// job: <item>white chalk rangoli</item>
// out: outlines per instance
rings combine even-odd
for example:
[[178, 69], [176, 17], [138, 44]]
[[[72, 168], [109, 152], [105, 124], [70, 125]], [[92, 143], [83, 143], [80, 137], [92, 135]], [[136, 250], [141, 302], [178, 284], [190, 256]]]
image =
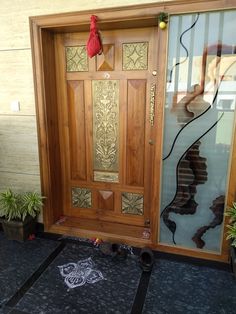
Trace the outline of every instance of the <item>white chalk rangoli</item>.
[[101, 271], [94, 269], [95, 265], [91, 257], [89, 257], [89, 258], [81, 260], [76, 263], [71, 262], [61, 266], [58, 266], [60, 273], [64, 278], [64, 281], [69, 288], [75, 288], [83, 285], [87, 283], [89, 284], [93, 284], [101, 280], [105, 279], [102, 274]]

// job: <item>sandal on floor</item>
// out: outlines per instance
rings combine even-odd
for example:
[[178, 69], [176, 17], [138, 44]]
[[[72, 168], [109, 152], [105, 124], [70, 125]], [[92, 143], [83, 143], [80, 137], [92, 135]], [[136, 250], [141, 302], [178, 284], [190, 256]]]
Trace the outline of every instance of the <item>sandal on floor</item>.
[[154, 256], [152, 250], [148, 248], [143, 248], [140, 253], [139, 260], [139, 264], [143, 271], [146, 272], [150, 272], [152, 269], [154, 262]]

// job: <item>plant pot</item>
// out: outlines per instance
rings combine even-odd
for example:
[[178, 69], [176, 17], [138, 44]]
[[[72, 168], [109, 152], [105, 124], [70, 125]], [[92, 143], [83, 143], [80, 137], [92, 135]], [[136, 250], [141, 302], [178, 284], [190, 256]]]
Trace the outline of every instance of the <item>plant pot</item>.
[[232, 270], [236, 278], [236, 248], [232, 246], [231, 247], [231, 260]]
[[29, 235], [35, 233], [36, 225], [36, 219], [31, 217], [32, 216], [27, 216], [24, 221], [19, 221], [13, 220], [9, 221], [4, 219], [1, 219], [2, 226], [5, 236], [10, 240], [24, 241], [28, 239]]

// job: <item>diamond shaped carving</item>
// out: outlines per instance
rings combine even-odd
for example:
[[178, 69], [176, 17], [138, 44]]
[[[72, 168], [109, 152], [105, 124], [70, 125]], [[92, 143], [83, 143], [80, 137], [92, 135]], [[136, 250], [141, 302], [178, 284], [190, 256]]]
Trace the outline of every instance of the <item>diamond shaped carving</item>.
[[97, 71], [110, 71], [114, 70], [115, 51], [115, 49], [114, 44], [103, 44], [103, 52], [101, 55], [97, 55], [96, 59], [97, 61]]
[[123, 44], [123, 70], [146, 70], [148, 67], [148, 43], [146, 42], [143, 42], [139, 43], [127, 43]]
[[114, 193], [111, 191], [101, 190], [99, 191], [98, 192], [98, 207], [99, 209], [108, 210], [113, 210], [114, 206]]
[[88, 71], [88, 60], [86, 50], [86, 46], [82, 45], [84, 46], [66, 47], [66, 68], [67, 72], [79, 72]]

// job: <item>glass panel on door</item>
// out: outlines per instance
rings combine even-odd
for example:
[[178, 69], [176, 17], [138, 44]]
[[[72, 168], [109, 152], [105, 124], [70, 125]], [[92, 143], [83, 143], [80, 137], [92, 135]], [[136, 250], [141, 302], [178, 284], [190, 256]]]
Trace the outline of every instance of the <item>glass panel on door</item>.
[[171, 16], [169, 26], [168, 58], [166, 88], [163, 151], [162, 189], [161, 200], [159, 242], [168, 245], [175, 245], [185, 248], [193, 248], [220, 253], [221, 247], [225, 201], [227, 187], [231, 145], [234, 127], [236, 95], [236, 35], [233, 31], [236, 19], [236, 10], [206, 13], [199, 13]]

